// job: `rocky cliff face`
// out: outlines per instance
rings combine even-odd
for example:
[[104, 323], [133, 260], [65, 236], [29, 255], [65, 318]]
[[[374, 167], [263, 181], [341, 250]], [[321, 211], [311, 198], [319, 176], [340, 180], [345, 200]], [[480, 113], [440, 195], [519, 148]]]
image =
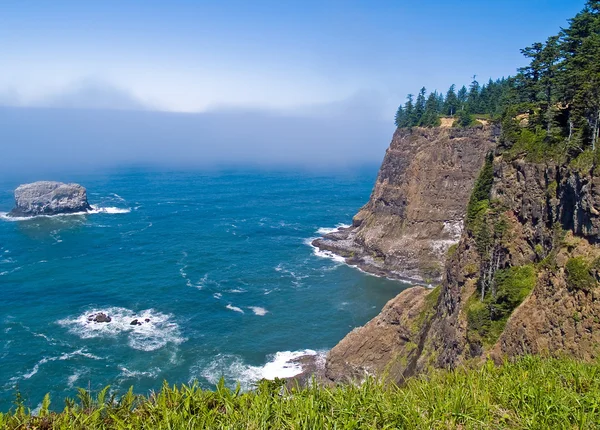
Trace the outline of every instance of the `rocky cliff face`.
[[447, 249], [460, 238], [465, 210], [474, 181], [488, 152], [494, 147], [498, 130], [492, 126], [462, 130], [451, 128], [397, 130], [387, 151], [369, 202], [354, 217], [352, 226], [330, 234], [313, 242], [315, 246], [346, 257], [348, 264], [357, 265], [364, 270], [384, 276], [430, 282], [440, 282]]
[[[594, 168], [580, 169], [554, 162], [536, 163], [498, 153], [490, 163], [494, 178], [487, 199], [470, 203], [464, 230], [457, 246], [450, 250], [442, 284], [434, 290], [412, 292], [419, 300], [410, 299], [407, 291], [390, 301], [382, 313], [364, 327], [356, 329], [329, 353], [327, 362], [328, 378], [336, 381], [365, 372], [386, 374], [396, 382], [430, 367], [452, 368], [468, 360], [490, 357], [496, 360], [528, 353], [552, 355], [568, 354], [583, 359], [596, 359], [600, 354], [600, 179]], [[368, 368], [364, 363], [373, 355], [384, 357]], [[387, 315], [403, 315], [392, 322]]]
[[90, 210], [91, 208], [87, 200], [87, 196], [85, 188], [77, 184], [67, 184], [58, 182], [44, 181], [40, 181], [35, 183], [20, 185], [15, 191], [15, 207], [9, 214], [9, 216], [20, 217], [24, 217], [40, 215], [52, 215], [69, 213], [84, 212]]

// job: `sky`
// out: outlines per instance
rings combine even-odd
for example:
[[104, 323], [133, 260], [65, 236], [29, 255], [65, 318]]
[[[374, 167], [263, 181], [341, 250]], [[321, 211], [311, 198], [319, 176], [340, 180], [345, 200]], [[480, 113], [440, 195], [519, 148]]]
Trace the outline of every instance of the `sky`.
[[[238, 128], [245, 129], [245, 120], [259, 122], [265, 129], [254, 131], [254, 141], [245, 143], [264, 149], [260, 142], [271, 139], [268, 129], [275, 128], [290, 136], [301, 121], [304, 140], [323, 146], [338, 154], [345, 151], [341, 141], [365, 136], [355, 145], [369, 147], [372, 160], [380, 160], [393, 130], [393, 116], [397, 106], [423, 86], [445, 92], [451, 84], [468, 84], [474, 74], [480, 82], [512, 74], [525, 63], [518, 50], [553, 34], [584, 6], [584, 0], [422, 1], [387, 0], [357, 1], [249, 1], [233, 0], [211, 1], [42, 1], [0, 0], [0, 126], [0, 142], [34, 164], [45, 159], [38, 141], [53, 132], [53, 152], [62, 155], [70, 138], [94, 152], [99, 144], [90, 138], [112, 118], [120, 118], [121, 129], [114, 129], [113, 141], [134, 146], [130, 139], [136, 133], [127, 127], [143, 127], [143, 120], [173, 125], [173, 114], [182, 115], [178, 122], [211, 121], [225, 128], [217, 134], [228, 138], [226, 121], [236, 119]], [[86, 118], [91, 110], [102, 111], [97, 122], [87, 121], [89, 129], [69, 130], [73, 115]], [[191, 126], [187, 140], [197, 146], [210, 140]], [[12, 114], [17, 116], [22, 129], [16, 129], [9, 121]], [[332, 123], [339, 126], [337, 142], [332, 142]], [[26, 128], [37, 128], [41, 136], [35, 137]], [[162, 147], [159, 139], [152, 139], [157, 148]], [[59, 141], [55, 135], [72, 136]]]
[[79, 106], [92, 96], [98, 101], [87, 100], [90, 106], [135, 109], [140, 107], [177, 112], [197, 112], [225, 106], [274, 108], [279, 109], [341, 101], [359, 94], [379, 94], [395, 105], [409, 92], [415, 93], [421, 86], [445, 91], [452, 83], [468, 83], [475, 73], [482, 81], [511, 74], [523, 63], [519, 49], [557, 32], [584, 4], [582, 0], [424, 1], [239, 1], [51, 1], [3, 0], [0, 4], [0, 93], [5, 104]]

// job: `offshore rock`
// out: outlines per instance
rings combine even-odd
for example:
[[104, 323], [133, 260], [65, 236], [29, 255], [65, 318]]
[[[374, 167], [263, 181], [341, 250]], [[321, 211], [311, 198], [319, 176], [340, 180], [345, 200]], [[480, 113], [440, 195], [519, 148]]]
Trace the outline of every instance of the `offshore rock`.
[[86, 189], [78, 184], [67, 184], [59, 182], [47, 181], [40, 181], [32, 183], [21, 185], [14, 192], [16, 207], [7, 215], [15, 217], [27, 217], [41, 215], [52, 215], [76, 213], [88, 211], [92, 209], [89, 204], [87, 198]]
[[419, 282], [436, 283], [441, 280], [447, 251], [452, 244], [457, 243], [461, 235], [466, 207], [476, 178], [484, 162], [485, 157], [495, 146], [499, 128], [492, 126], [481, 126], [468, 129], [446, 128], [428, 128], [397, 129], [382, 164], [369, 201], [354, 217], [352, 226], [326, 235], [313, 241], [314, 246], [346, 258], [346, 262], [374, 274], [391, 278], [415, 280]]

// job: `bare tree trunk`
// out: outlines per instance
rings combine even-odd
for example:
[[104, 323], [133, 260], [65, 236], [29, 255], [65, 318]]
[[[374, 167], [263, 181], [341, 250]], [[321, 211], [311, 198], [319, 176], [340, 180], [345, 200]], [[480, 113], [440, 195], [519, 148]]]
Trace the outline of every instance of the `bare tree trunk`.
[[597, 142], [600, 137], [600, 110], [599, 108], [595, 123], [594, 133], [593, 144], [593, 149], [595, 152], [595, 147]]
[[573, 119], [572, 121], [571, 116], [569, 113], [569, 132], [568, 141], [570, 142], [572, 137], [573, 131]]
[[600, 115], [600, 111], [599, 109], [597, 117], [595, 114], [593, 130], [592, 144], [592, 148], [595, 152], [596, 143], [598, 139], [598, 135], [599, 127], [598, 128]]

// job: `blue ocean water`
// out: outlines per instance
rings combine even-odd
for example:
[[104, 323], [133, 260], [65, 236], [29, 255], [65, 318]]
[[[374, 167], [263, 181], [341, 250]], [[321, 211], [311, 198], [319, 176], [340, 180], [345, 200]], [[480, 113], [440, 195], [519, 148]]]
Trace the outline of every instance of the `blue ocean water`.
[[[210, 389], [222, 375], [230, 385], [238, 381], [246, 388], [262, 377], [286, 376], [295, 371], [285, 361], [307, 349], [322, 355], [347, 333], [376, 315], [387, 301], [407, 285], [371, 276], [317, 253], [308, 243], [323, 229], [350, 222], [357, 209], [367, 201], [377, 172], [377, 166], [336, 173], [241, 171], [199, 172], [126, 170], [58, 178], [83, 184], [96, 214], [33, 218], [25, 221], [0, 220], [0, 410], [9, 410], [17, 388], [31, 408], [37, 407], [46, 392], [51, 392], [54, 408], [60, 409], [64, 398], [76, 395], [76, 386], [97, 390], [107, 385], [120, 393], [132, 386], [139, 394], [160, 388], [162, 382], [181, 383], [193, 380]], [[0, 182], [0, 211], [9, 211], [13, 204], [12, 192], [18, 182]], [[113, 317], [110, 324], [88, 322], [88, 315], [101, 311]], [[134, 317], [144, 321], [142, 325], [129, 325]]]

